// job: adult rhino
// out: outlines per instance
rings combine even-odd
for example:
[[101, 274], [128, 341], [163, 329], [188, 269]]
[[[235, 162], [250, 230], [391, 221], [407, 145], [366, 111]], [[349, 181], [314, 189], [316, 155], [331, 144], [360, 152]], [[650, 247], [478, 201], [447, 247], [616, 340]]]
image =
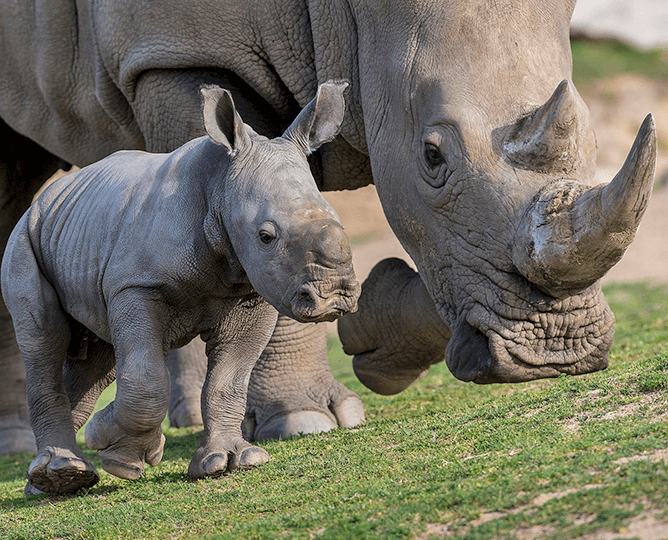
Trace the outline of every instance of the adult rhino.
[[[582, 373], [605, 367], [615, 322], [597, 281], [617, 261], [633, 237], [651, 189], [655, 158], [655, 130], [651, 116], [645, 121], [624, 168], [607, 188], [592, 187], [596, 145], [586, 107], [572, 84], [569, 26], [574, 0], [449, 0], [316, 0], [183, 2], [111, 0], [83, 1], [57, 0], [44, 4], [5, 2], [1, 8], [0, 115], [4, 121], [0, 184], [2, 244], [40, 184], [62, 160], [84, 166], [124, 147], [168, 152], [201, 133], [198, 90], [202, 84], [216, 84], [230, 90], [243, 118], [263, 135], [278, 135], [300, 108], [314, 97], [319, 80], [346, 79], [352, 83], [341, 136], [322, 148], [311, 164], [321, 190], [353, 189], [375, 182], [388, 221], [419, 269], [420, 276], [395, 263], [384, 263], [365, 290], [355, 325], [341, 325], [342, 341], [355, 356], [356, 370], [366, 384], [383, 393], [401, 390], [444, 354], [456, 377], [481, 382], [526, 380], [562, 373]], [[281, 321], [251, 379], [246, 429], [255, 438], [353, 425], [363, 420], [362, 401], [334, 381], [325, 362], [324, 329]], [[4, 442], [26, 436], [21, 364], [6, 311], [2, 305], [0, 404]], [[199, 421], [197, 378], [191, 372], [175, 373], [171, 417], [177, 424]], [[386, 308], [390, 294], [404, 309]]]

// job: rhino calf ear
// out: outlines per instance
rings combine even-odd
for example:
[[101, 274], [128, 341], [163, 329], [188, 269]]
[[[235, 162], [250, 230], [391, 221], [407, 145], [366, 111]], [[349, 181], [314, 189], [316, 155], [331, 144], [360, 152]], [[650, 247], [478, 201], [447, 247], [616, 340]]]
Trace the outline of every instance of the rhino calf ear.
[[339, 133], [345, 112], [345, 101], [343, 95], [349, 83], [345, 81], [328, 81], [319, 86], [316, 96], [301, 112], [282, 136], [291, 140], [301, 147], [307, 155], [315, 151], [323, 144], [332, 140]]
[[225, 147], [232, 156], [240, 150], [250, 144], [250, 139], [242, 120], [234, 105], [230, 92], [217, 86], [205, 86], [200, 89], [203, 97], [203, 116], [205, 129], [210, 138], [215, 142]]

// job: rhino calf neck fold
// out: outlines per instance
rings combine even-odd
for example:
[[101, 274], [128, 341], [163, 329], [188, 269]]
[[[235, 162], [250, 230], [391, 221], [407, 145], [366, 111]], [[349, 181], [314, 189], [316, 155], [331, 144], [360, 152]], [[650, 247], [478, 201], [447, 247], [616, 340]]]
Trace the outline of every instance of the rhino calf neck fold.
[[204, 436], [188, 470], [192, 478], [214, 476], [267, 461], [268, 453], [241, 438], [249, 374], [273, 333], [278, 311], [303, 322], [330, 321], [356, 309], [359, 286], [353, 274], [350, 244], [337, 216], [317, 190], [306, 156], [338, 133], [343, 117], [345, 83], [325, 83], [281, 138], [265, 139], [243, 124], [228, 92], [216, 87], [202, 88], [204, 121], [208, 136], [193, 140], [169, 155], [123, 151], [59, 180], [47, 189], [23, 216], [10, 237], [2, 265], [2, 291], [13, 320], [27, 375], [29, 413], [39, 452], [29, 468], [26, 493], [66, 493], [94, 485], [100, 476], [76, 445], [75, 433], [87, 420], [101, 391], [116, 378], [117, 399], [93, 417], [85, 431], [87, 446], [100, 451], [102, 466], [110, 473], [129, 480], [141, 476], [145, 462], [155, 466], [161, 459], [164, 442], [160, 427], [170, 398], [166, 353], [199, 335], [206, 342], [209, 365], [202, 397]]

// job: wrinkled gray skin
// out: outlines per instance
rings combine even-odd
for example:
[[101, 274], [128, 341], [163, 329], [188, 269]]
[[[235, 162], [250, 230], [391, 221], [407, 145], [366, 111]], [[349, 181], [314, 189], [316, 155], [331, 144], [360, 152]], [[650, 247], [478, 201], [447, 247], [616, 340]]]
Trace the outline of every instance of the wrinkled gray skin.
[[336, 135], [344, 117], [343, 83], [321, 85], [318, 94], [281, 138], [266, 139], [243, 124], [228, 92], [217, 87], [203, 88], [206, 135], [168, 154], [121, 151], [51, 184], [23, 216], [9, 239], [2, 264], [2, 292], [14, 322], [17, 340], [26, 365], [29, 413], [39, 452], [29, 467], [27, 492], [69, 493], [96, 483], [100, 476], [77, 446], [75, 433], [86, 422], [101, 391], [117, 377], [116, 400], [95, 415], [84, 431], [88, 447], [99, 452], [103, 469], [123, 479], [137, 479], [147, 463], [155, 466], [161, 459], [165, 440], [160, 427], [167, 411], [170, 386], [166, 352], [200, 336], [206, 344], [208, 367], [202, 393], [203, 437], [189, 467], [189, 476], [200, 479], [268, 461], [268, 453], [242, 439], [241, 425], [246, 409], [246, 393], [251, 371], [271, 337], [279, 312], [302, 322], [331, 321], [355, 309], [360, 287], [354, 277], [350, 245], [336, 214], [322, 196], [310, 172], [306, 156]]
[[[622, 179], [606, 192], [588, 189], [594, 171], [595, 143], [586, 108], [572, 84], [568, 31], [574, 0], [528, 0], [500, 3], [489, 0], [287, 0], [279, 2], [229, 1], [183, 3], [98, 1], [93, 5], [57, 0], [45, 11], [17, 10], [3, 15], [0, 116], [11, 126], [14, 145], [25, 143], [14, 132], [28, 135], [41, 146], [8, 153], [2, 160], [12, 168], [2, 181], [3, 215], [20, 215], [35, 188], [37, 172], [21, 176], [12, 161], [28, 154], [27, 167], [54, 169], [57, 156], [81, 166], [120, 148], [172, 149], [199, 133], [196, 89], [201, 82], [215, 82], [231, 90], [247, 122], [263, 133], [278, 133], [293, 110], [313, 97], [319, 80], [344, 79], [352, 82], [341, 136], [322, 148], [311, 164], [322, 190], [353, 189], [374, 182], [391, 226], [418, 267], [419, 277], [403, 270], [379, 272], [380, 283], [369, 283], [355, 318], [344, 318], [339, 332], [362, 380], [377, 392], [393, 392], [405, 387], [443, 355], [457, 377], [480, 382], [521, 380], [602, 369], [606, 364], [614, 323], [597, 280], [615, 262], [632, 237], [647, 200], [653, 175], [654, 127], [648, 119]], [[314, 431], [358, 423], [364, 417], [359, 400], [334, 382], [326, 366], [324, 331], [312, 326], [292, 326], [283, 319], [251, 378], [246, 426], [255, 437], [289, 432], [297, 424]], [[186, 424], [197, 420], [197, 376], [177, 373], [171, 421]], [[403, 330], [417, 326], [410, 317], [419, 303], [433, 324], [415, 340]], [[386, 290], [403, 291], [410, 309], [381, 307]], [[5, 329], [2, 362], [9, 369], [19, 361]], [[18, 397], [7, 399], [5, 418], [21, 417]], [[621, 220], [610, 223], [623, 207]]]

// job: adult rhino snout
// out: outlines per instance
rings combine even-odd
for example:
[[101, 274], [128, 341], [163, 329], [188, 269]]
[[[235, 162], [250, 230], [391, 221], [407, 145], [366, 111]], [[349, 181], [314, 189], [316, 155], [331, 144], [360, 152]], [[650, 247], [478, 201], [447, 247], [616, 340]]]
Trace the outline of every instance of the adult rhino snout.
[[[563, 179], [547, 184], [537, 195], [528, 207], [518, 226], [511, 256], [518, 271], [531, 282], [549, 294], [560, 297], [589, 288], [619, 261], [634, 237], [648, 203], [653, 185], [657, 150], [656, 127], [651, 113], [645, 118], [623, 167], [610, 183], [592, 187], [574, 180]], [[513, 139], [505, 145], [511, 159], [516, 162], [520, 157], [533, 156], [529, 149], [539, 141], [554, 154], [569, 154], [553, 141], [578, 140], [577, 116], [567, 123], [569, 107], [563, 106], [574, 99], [568, 85], [562, 83], [551, 99], [536, 115], [542, 122], [560, 133], [561, 139], [544, 135], [547, 128], [523, 133], [519, 137], [522, 144]]]

